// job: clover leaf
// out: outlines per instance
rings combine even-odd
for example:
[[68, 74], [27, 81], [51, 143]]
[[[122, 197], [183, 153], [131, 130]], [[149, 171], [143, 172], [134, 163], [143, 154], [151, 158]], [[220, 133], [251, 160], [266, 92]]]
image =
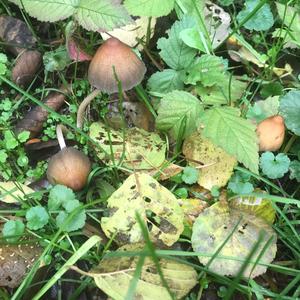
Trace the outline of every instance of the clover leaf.
[[287, 155], [283, 154], [285, 153], [280, 153], [275, 156], [272, 152], [266, 152], [261, 155], [260, 162], [260, 166], [262, 170], [263, 174], [264, 174], [271, 179], [275, 179], [283, 177], [286, 172], [288, 172], [290, 164], [290, 160]]

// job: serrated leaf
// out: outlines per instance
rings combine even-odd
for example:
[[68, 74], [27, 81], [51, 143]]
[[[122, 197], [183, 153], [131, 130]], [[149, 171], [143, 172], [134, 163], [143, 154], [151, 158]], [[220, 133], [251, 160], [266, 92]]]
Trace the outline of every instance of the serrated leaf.
[[86, 214], [84, 209], [83, 209], [80, 211], [71, 218], [71, 219], [63, 228], [62, 226], [67, 218], [68, 218], [69, 214], [64, 211], [60, 211], [56, 218], [56, 225], [62, 229], [63, 231], [70, 232], [75, 231], [82, 228], [85, 224], [86, 218]]
[[188, 68], [191, 64], [197, 52], [197, 50], [191, 48], [186, 45], [185, 44], [180, 37], [180, 32], [185, 29], [195, 26], [195, 20], [189, 16], [185, 16], [182, 20], [175, 22], [171, 28], [167, 38], [160, 38], [157, 43], [157, 48], [161, 50], [159, 54], [169, 67], [176, 70], [180, 70]]
[[183, 170], [182, 178], [183, 182], [190, 185], [196, 183], [198, 179], [199, 175], [199, 170], [195, 169], [197, 168], [186, 166]]
[[26, 213], [27, 227], [32, 230], [37, 230], [42, 228], [47, 224], [49, 220], [49, 216], [45, 208], [41, 206], [34, 206], [36, 207], [31, 207]]
[[166, 15], [169, 14], [174, 7], [175, 0], [163, 0], [165, 1], [157, 0], [125, 0], [124, 3], [125, 6], [129, 12], [131, 14], [135, 16], [161, 17]]
[[75, 11], [81, 0], [21, 0], [9, 0], [16, 4], [21, 8], [25, 8], [26, 12], [31, 16], [36, 18], [41, 21], [48, 22], [56, 22], [67, 18], [71, 16]]
[[107, 205], [109, 212], [109, 216], [101, 218], [101, 226], [105, 234], [110, 238], [116, 233], [115, 240], [120, 244], [135, 243], [143, 241], [143, 235], [140, 227], [136, 219], [137, 212], [147, 225], [150, 237], [154, 241], [158, 241], [170, 246], [177, 241], [183, 229], [183, 211], [179, 206], [175, 196], [167, 189], [158, 183], [157, 181], [147, 174], [138, 173], [132, 175], [127, 178], [119, 189], [113, 193], [107, 201]]
[[272, 204], [272, 201], [266, 198], [255, 196], [238, 196], [233, 198], [232, 198], [229, 203], [230, 208], [231, 207], [250, 214], [254, 214], [254, 215], [263, 219], [268, 223], [271, 224], [275, 221], [276, 211]]
[[294, 133], [300, 136], [300, 91], [296, 90], [292, 90], [285, 95], [281, 97], [280, 106], [279, 110], [284, 119], [286, 127]]
[[[98, 151], [98, 157], [102, 160], [111, 162], [113, 157], [116, 164], [121, 163], [125, 167], [132, 169], [138, 170], [158, 168], [165, 160], [166, 145], [159, 135], [153, 132], [148, 132], [139, 128], [131, 128], [125, 131], [125, 133], [121, 130], [112, 130], [114, 129], [107, 130], [104, 124], [98, 122], [92, 124], [90, 127], [90, 137], [101, 145], [102, 149], [109, 155], [107, 155], [102, 151]], [[113, 153], [111, 155], [111, 148]]]
[[[237, 224], [237, 227], [227, 242], [223, 247], [216, 258], [215, 258], [208, 267], [212, 271], [222, 275], [237, 275], [243, 263], [240, 259], [246, 259], [256, 242], [259, 238], [260, 232], [263, 232], [262, 240], [256, 252], [252, 257], [251, 261], [267, 264], [271, 262], [275, 257], [277, 249], [276, 244], [276, 235], [271, 226], [262, 219], [251, 214], [230, 207], [225, 203], [219, 202], [206, 209], [196, 220], [193, 227], [192, 241], [192, 245], [195, 252], [200, 252], [202, 255], [198, 257], [201, 263], [206, 264], [210, 261], [210, 257], [205, 257], [205, 254], [211, 255], [217, 251], [221, 245], [231, 233]], [[253, 278], [266, 272], [266, 266], [256, 264], [255, 268], [253, 263], [249, 262], [242, 276], [248, 278]], [[260, 258], [262, 250], [269, 239], [273, 239], [266, 251], [265, 250]], [[232, 259], [219, 258], [218, 256], [230, 256]]]
[[[25, 227], [25, 226], [21, 220], [8, 220], [4, 225], [2, 230], [3, 236], [7, 238], [5, 239], [9, 242], [17, 242], [19, 238], [23, 235]], [[14, 237], [9, 237], [12, 236]]]
[[[274, 22], [273, 14], [272, 13], [270, 7], [268, 3], [265, 3], [247, 22], [242, 26], [246, 28], [246, 29], [258, 31], [262, 31], [270, 29], [273, 26]], [[246, 0], [245, 3], [245, 8], [237, 14], [237, 19], [239, 23], [241, 22], [252, 13], [255, 8], [259, 5], [260, 1], [261, 0]]]
[[[210, 140], [201, 136], [201, 133], [197, 132], [190, 136], [184, 141], [183, 148], [183, 153], [191, 166], [197, 167], [201, 166], [201, 169], [199, 171], [198, 184], [206, 189], [211, 190], [213, 186], [217, 186], [221, 187], [226, 185], [233, 172], [233, 169], [237, 162], [233, 156], [227, 154], [224, 150], [220, 148], [215, 146]], [[195, 161], [200, 162], [195, 164]], [[199, 163], [204, 164], [199, 166]]]
[[196, 60], [193, 64], [188, 70], [188, 74], [185, 83], [190, 84], [195, 84], [200, 81], [204, 86], [212, 86], [220, 82], [225, 80], [225, 69], [224, 60], [217, 56], [207, 54], [203, 54], [200, 58]]
[[200, 84], [195, 87], [196, 93], [200, 96], [202, 101], [206, 104], [212, 105], [221, 104], [227, 104], [231, 102], [233, 103], [240, 99], [244, 93], [248, 84], [248, 83], [238, 80], [234, 77], [230, 78], [229, 74], [226, 74], [223, 80], [219, 81], [211, 87], [206, 87]]
[[166, 69], [161, 72], [157, 72], [153, 74], [152, 75], [149, 79], [148, 82], [148, 86], [149, 90], [157, 93], [161, 93], [164, 94], [170, 92], [174, 90], [179, 90], [183, 89], [184, 85], [182, 78], [181, 79], [182, 75], [177, 71], [172, 69]]
[[183, 136], [186, 137], [193, 133], [197, 128], [199, 124], [200, 115], [203, 111], [202, 105], [200, 101], [190, 93], [183, 91], [174, 91], [165, 95], [161, 100], [159, 104], [158, 111], [158, 115], [156, 119], [156, 125], [157, 129], [164, 131], [171, 131], [172, 136], [177, 137], [181, 129], [183, 120], [185, 119], [185, 130]]
[[120, 27], [127, 24], [131, 22], [131, 19], [124, 7], [119, 3], [122, 1], [98, 0], [80, 0], [80, 4], [77, 9], [75, 16], [75, 19], [78, 20], [79, 24], [88, 30], [97, 31], [106, 31], [111, 30], [117, 27]]
[[48, 209], [51, 210], [56, 210], [58, 209], [67, 202], [75, 200], [75, 195], [73, 191], [69, 188], [63, 185], [55, 185], [50, 191], [48, 199]]
[[9, 182], [0, 182], [0, 202], [11, 203], [22, 203], [20, 202], [26, 200], [26, 197], [31, 194], [34, 193], [34, 190], [21, 183], [12, 181], [7, 181]]
[[229, 154], [233, 155], [238, 161], [242, 163], [254, 173], [258, 174], [258, 161], [259, 163], [258, 151], [257, 136], [255, 130], [255, 126], [250, 123], [249, 121], [244, 119], [239, 116], [240, 113], [238, 109], [230, 107], [214, 107], [201, 116], [201, 121], [204, 126], [203, 132], [204, 136], [212, 140], [214, 144], [221, 147]]
[[[134, 276], [135, 269], [137, 268], [138, 258], [124, 257], [120, 257], [116, 258], [111, 258], [103, 259], [100, 264], [89, 272], [89, 275], [93, 277], [97, 286], [110, 297], [116, 300], [124, 300]], [[182, 263], [167, 259], [159, 259], [160, 268], [172, 293], [173, 292], [176, 299], [180, 299], [186, 295], [197, 283], [197, 272], [191, 267]], [[154, 262], [150, 258], [146, 258], [142, 267], [141, 273], [141, 277], [138, 279], [135, 292], [135, 299], [159, 299], [168, 300], [172, 299], [167, 290], [163, 285]], [[128, 245], [117, 250], [120, 251], [135, 251], [142, 250], [142, 248], [135, 245]]]
[[273, 179], [280, 178], [284, 176], [284, 174], [288, 172], [290, 163], [290, 158], [289, 160], [288, 156], [283, 153], [280, 153], [275, 156], [272, 152], [266, 152], [261, 155], [260, 161], [260, 165], [262, 169], [262, 172], [271, 179]]

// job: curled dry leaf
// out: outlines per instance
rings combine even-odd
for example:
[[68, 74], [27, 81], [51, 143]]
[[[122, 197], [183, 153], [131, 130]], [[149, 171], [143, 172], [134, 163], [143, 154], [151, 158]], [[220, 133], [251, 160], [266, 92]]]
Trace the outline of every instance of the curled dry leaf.
[[259, 150], [262, 151], [276, 151], [280, 148], [283, 143], [285, 135], [285, 126], [283, 117], [282, 117], [278, 115], [276, 116], [272, 116], [264, 120], [257, 125], [257, 127], [256, 132], [259, 139]]
[[25, 49], [32, 48], [36, 44], [36, 40], [32, 34], [26, 23], [15, 18], [10, 16], [0, 16], [0, 39], [4, 41], [8, 45], [8, 49], [15, 55], [20, 55]]
[[183, 152], [190, 165], [197, 167], [202, 166], [199, 173], [198, 184], [203, 187], [209, 190], [214, 186], [218, 186], [221, 187], [226, 185], [232, 174], [234, 168], [237, 162], [235, 158], [227, 153], [222, 149], [220, 147], [216, 147], [210, 140], [201, 136], [201, 133], [197, 132], [188, 137], [184, 142], [183, 147]]
[[[128, 290], [130, 286], [131, 281], [134, 277], [134, 273], [137, 266], [138, 257], [119, 257], [115, 258], [109, 258], [102, 260], [98, 267], [97, 267], [86, 274], [93, 277], [97, 286], [109, 296], [116, 300], [121, 300], [125, 299]], [[174, 295], [174, 299], [180, 299], [186, 295], [197, 283], [197, 273], [192, 267], [185, 264], [168, 259], [159, 259], [160, 267], [165, 278], [169, 288]], [[172, 299], [167, 290], [162, 283], [156, 267], [152, 259], [150, 258], [146, 258], [141, 271], [141, 275], [137, 282], [134, 299], [154, 300], [159, 299], [167, 300]], [[138, 245], [132, 244], [134, 245], [127, 245], [117, 250], [121, 251], [138, 251], [143, 249]]]
[[73, 38], [68, 38], [67, 41], [67, 48], [69, 56], [71, 60], [79, 62], [85, 61], [89, 61], [93, 58], [92, 57], [79, 47], [79, 46]]
[[22, 86], [27, 86], [34, 78], [41, 65], [42, 61], [42, 56], [40, 52], [36, 50], [28, 50], [24, 52], [17, 58], [16, 63], [12, 70], [12, 81], [16, 83], [17, 85]]
[[[43, 127], [43, 123], [47, 120], [48, 116], [48, 112], [40, 106], [36, 106], [26, 114], [16, 125], [15, 132], [19, 133], [23, 131], [29, 131], [31, 138], [38, 136], [41, 131]], [[52, 109], [56, 111], [64, 104], [65, 100], [65, 95], [62, 93], [66, 93], [69, 91], [66, 89], [61, 89], [61, 93], [57, 92], [51, 92], [43, 101], [43, 103]]]
[[112, 157], [117, 165], [120, 161], [124, 167], [137, 170], [159, 168], [165, 160], [166, 144], [160, 137], [158, 134], [151, 132], [151, 133], [139, 128], [133, 128], [121, 130], [115, 130], [111, 129], [108, 131], [105, 126], [105, 125], [100, 122], [95, 122], [90, 127], [90, 137], [99, 144], [106, 153], [97, 150], [99, 159], [112, 163]]
[[[100, 33], [103, 39], [106, 40], [111, 37], [114, 37], [118, 39], [124, 43], [132, 47], [136, 46], [139, 42], [139, 40], [143, 40], [146, 41], [146, 37], [148, 28], [149, 17], [139, 17], [131, 24], [112, 30], [114, 31], [110, 31], [107, 33]], [[151, 20], [150, 29], [150, 37], [152, 37], [154, 33], [154, 29], [156, 22], [156, 18], [152, 18]], [[138, 49], [141, 50], [143, 49], [143, 45], [139, 44]]]
[[34, 193], [34, 190], [27, 186], [18, 182], [9, 181], [7, 182], [0, 182], [0, 202], [11, 203], [20, 203], [19, 199], [23, 201], [26, 200], [26, 196], [32, 193]]
[[[212, 271], [222, 275], [237, 275], [244, 261], [239, 260], [245, 260], [258, 240], [262, 232], [262, 239], [255, 253], [252, 257], [245, 270], [242, 276], [253, 278], [266, 272], [267, 267], [261, 264], [269, 264], [275, 257], [277, 249], [276, 244], [277, 237], [271, 226], [263, 219], [251, 213], [231, 207], [226, 202], [222, 201], [217, 203], [206, 209], [196, 220], [193, 227], [192, 241], [192, 245], [195, 252], [200, 252], [202, 255], [198, 257], [201, 263], [205, 265], [210, 261], [211, 255], [215, 253], [228, 237], [231, 236], [220, 251], [217, 257], [212, 261], [208, 267]], [[264, 248], [268, 241], [271, 241], [266, 250]], [[255, 265], [256, 259], [258, 264]]]
[[42, 248], [40, 247], [38, 243], [32, 243], [29, 241], [24, 240], [20, 241], [18, 245], [8, 244], [5, 245], [1, 244], [0, 247], [0, 287], [6, 286], [12, 288], [19, 286], [27, 272], [29, 271], [42, 252]]
[[167, 189], [161, 185], [154, 179], [150, 176], [146, 174], [133, 174], [127, 178], [120, 188], [111, 195], [107, 202], [109, 212], [109, 216], [101, 218], [101, 226], [105, 234], [110, 238], [116, 233], [115, 240], [120, 244], [135, 243], [143, 241], [143, 237], [141, 229], [136, 219], [137, 212], [147, 225], [150, 237], [154, 242], [161, 242], [168, 246], [170, 246], [176, 242], [183, 230], [183, 212], [179, 205], [175, 196]]

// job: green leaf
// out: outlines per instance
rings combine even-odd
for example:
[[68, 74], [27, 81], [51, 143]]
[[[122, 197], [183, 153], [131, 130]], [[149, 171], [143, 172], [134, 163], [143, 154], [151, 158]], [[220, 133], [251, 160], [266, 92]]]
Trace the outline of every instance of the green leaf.
[[234, 168], [237, 162], [235, 158], [229, 154], [219, 147], [215, 146], [211, 141], [211, 140], [204, 137], [201, 132], [195, 132], [185, 140], [183, 146], [182, 151], [186, 159], [189, 163], [189, 165], [196, 167], [201, 167], [199, 171], [198, 184], [206, 189], [211, 190], [215, 186], [221, 187], [226, 185], [228, 181], [232, 174]]
[[285, 121], [285, 123], [286, 127], [294, 133], [300, 136], [300, 91], [296, 90], [292, 90], [285, 95], [281, 97], [280, 106], [279, 110]]
[[207, 50], [205, 46], [207, 43], [206, 39], [203, 32], [198, 28], [196, 27], [192, 27], [194, 28], [189, 28], [185, 29], [180, 32], [180, 37], [186, 45], [192, 48], [198, 49], [199, 51], [206, 52]]
[[6, 55], [4, 53], [0, 53], [0, 63], [5, 64], [6, 64], [8, 60]]
[[[276, 244], [276, 234], [268, 223], [261, 218], [254, 215], [238, 209], [232, 208], [223, 202], [217, 202], [205, 210], [199, 216], [193, 225], [192, 246], [195, 252], [200, 252], [199, 260], [202, 264], [207, 265], [208, 269], [220, 275], [231, 275], [236, 276], [245, 260], [259, 239], [261, 231], [263, 232], [262, 239], [255, 253], [245, 269], [242, 276], [245, 278], [253, 278], [266, 272], [266, 266], [252, 263], [255, 262], [266, 264], [270, 263], [275, 257], [277, 249]], [[223, 246], [217, 256], [210, 262], [211, 256], [219, 249], [221, 245]], [[266, 251], [262, 251], [268, 240], [272, 240]], [[231, 259], [222, 258], [221, 256], [231, 257]], [[226, 241], [225, 245], [222, 244]]]
[[204, 126], [203, 135], [210, 139], [211, 139], [214, 144], [221, 147], [229, 154], [233, 155], [238, 161], [242, 163], [254, 173], [258, 174], [258, 161], [259, 163], [258, 151], [257, 136], [255, 130], [255, 126], [250, 123], [249, 121], [244, 119], [239, 116], [240, 113], [238, 109], [230, 107], [214, 107], [201, 116], [201, 120]]
[[234, 0], [218, 0], [218, 3], [223, 6], [228, 6], [232, 4], [233, 4]]
[[0, 163], [5, 163], [8, 157], [8, 156], [5, 150], [0, 150]]
[[81, 204], [78, 200], [74, 199], [76, 200], [70, 200], [66, 202], [63, 202], [63, 206], [68, 213], [70, 213], [75, 209], [81, 205]]
[[27, 227], [32, 230], [37, 230], [42, 228], [47, 224], [49, 220], [49, 216], [45, 208], [41, 206], [34, 206], [36, 207], [31, 207], [26, 213]]
[[191, 266], [177, 261], [164, 258], [159, 259], [159, 264], [169, 288], [174, 295], [174, 299], [169, 295], [168, 291], [162, 282], [156, 266], [152, 259], [147, 257], [142, 266], [140, 278], [135, 277], [135, 271], [138, 267], [138, 263], [139, 257], [126, 257], [125, 251], [141, 251], [143, 247], [137, 247], [137, 245], [125, 245], [116, 251], [124, 251], [124, 256], [103, 259], [98, 266], [90, 271], [90, 275], [94, 278], [96, 285], [112, 299], [119, 300], [129, 299], [126, 296], [133, 280], [137, 279], [137, 283], [133, 299], [151, 299], [155, 300], [160, 299], [164, 300], [181, 299], [197, 284], [197, 272]]
[[182, 180], [187, 184], [191, 184], [189, 185], [196, 183], [198, 180], [199, 172], [200, 171], [193, 167], [186, 167], [183, 169]]
[[67, 51], [65, 46], [61, 46], [59, 47], [53, 51], [46, 52], [43, 56], [43, 61], [46, 71], [51, 72], [64, 70], [67, 65], [70, 61], [70, 58]]
[[212, 55], [204, 54], [200, 58], [196, 60], [193, 64], [188, 70], [188, 75], [186, 79], [187, 84], [195, 84], [200, 81], [204, 86], [211, 86], [225, 80], [225, 69], [224, 60], [220, 57]]
[[[25, 227], [25, 226], [22, 221], [18, 220], [8, 220], [4, 225], [2, 230], [3, 236], [4, 237], [6, 237], [6, 239], [9, 242], [17, 242], [19, 238], [23, 235]], [[13, 236], [15, 237], [9, 237], [9, 236]]]
[[124, 7], [120, 5], [120, 1], [102, 0], [80, 0], [80, 4], [77, 9], [75, 17], [81, 26], [88, 30], [97, 31], [106, 31], [114, 29], [114, 28], [123, 26], [131, 22], [131, 19]]
[[30, 131], [25, 131], [27, 130], [20, 132], [17, 137], [17, 139], [18, 139], [20, 143], [24, 143], [29, 139], [30, 135]]
[[295, 160], [291, 162], [289, 167], [290, 173], [290, 179], [296, 179], [299, 183], [300, 181], [300, 161]]
[[183, 81], [182, 80], [182, 74], [179, 72], [175, 70], [171, 69], [166, 69], [161, 72], [157, 72], [153, 74], [152, 75], [149, 79], [148, 82], [148, 86], [149, 90], [157, 93], [161, 93], [164, 94], [170, 92], [174, 90], [179, 90], [183, 89], [184, 85]]
[[289, 160], [288, 156], [283, 153], [280, 153], [275, 156], [272, 152], [266, 152], [261, 155], [260, 162], [260, 167], [262, 168], [262, 172], [268, 177], [271, 179], [275, 179], [280, 178], [284, 176], [284, 174], [288, 172], [290, 163], [290, 158]]
[[172, 135], [176, 138], [178, 136], [184, 119], [186, 124], [185, 129], [183, 136], [186, 137], [193, 133], [197, 128], [199, 124], [199, 119], [203, 109], [201, 102], [195, 97], [191, 94], [187, 92], [183, 91], [174, 91], [165, 95], [161, 100], [159, 104], [158, 111], [158, 115], [156, 121], [156, 126], [159, 130], [166, 131], [170, 130]]
[[198, 83], [195, 89], [197, 93], [201, 98], [202, 101], [206, 104], [212, 105], [233, 103], [240, 99], [244, 93], [248, 84], [248, 83], [238, 80], [234, 77], [230, 78], [229, 74], [225, 74], [224, 78], [212, 86], [210, 87], [206, 87]]
[[86, 219], [86, 214], [84, 209], [83, 209], [73, 216], [69, 222], [62, 227], [69, 214], [63, 211], [60, 211], [56, 218], [56, 225], [61, 228], [62, 228], [63, 231], [70, 232], [75, 231], [84, 227]]
[[1, 63], [0, 64], [0, 75], [5, 75], [7, 71], [7, 68], [5, 64]]
[[135, 16], [161, 17], [166, 15], [169, 14], [174, 7], [175, 0], [163, 0], [165, 1], [157, 0], [125, 0], [124, 3], [125, 6], [129, 12], [131, 14]]
[[115, 130], [106, 128], [106, 126], [100, 122], [95, 122], [90, 127], [90, 136], [93, 140], [101, 145], [101, 147], [106, 153], [98, 149], [97, 151], [99, 159], [107, 161], [111, 164], [114, 159], [114, 164], [121, 164], [125, 167], [131, 169], [138, 170], [158, 168], [162, 165], [165, 160], [166, 144], [157, 133], [152, 132], [148, 132], [142, 129], [135, 127], [124, 131], [122, 130]]
[[249, 182], [251, 176], [249, 176], [243, 172], [236, 171], [234, 174], [231, 178], [228, 184], [228, 187], [233, 193], [238, 194], [248, 194], [253, 192], [254, 190], [253, 184]]
[[118, 242], [119, 244], [136, 243], [144, 241], [142, 231], [136, 219], [136, 214], [139, 214], [146, 224], [149, 224], [148, 230], [151, 240], [164, 243], [169, 246], [173, 245], [178, 239], [183, 230], [183, 212], [178, 203], [175, 196], [167, 189], [161, 185], [154, 179], [150, 176], [144, 173], [135, 173], [128, 177], [119, 189], [115, 191], [107, 201], [108, 212], [108, 216], [101, 219], [101, 226], [106, 236], [110, 238], [115, 237], [114, 241]]
[[[273, 26], [274, 22], [273, 14], [272, 13], [269, 4], [266, 3], [242, 26], [246, 28], [246, 29], [258, 31], [262, 31], [270, 29]], [[245, 7], [243, 10], [238, 13], [237, 18], [238, 22], [240, 23], [253, 12], [254, 9], [259, 5], [260, 1], [261, 0], [246, 0], [245, 3]]]
[[191, 48], [184, 44], [184, 43], [180, 37], [180, 32], [185, 29], [195, 26], [195, 22], [193, 18], [186, 16], [181, 20], [175, 22], [171, 28], [167, 38], [160, 38], [157, 43], [157, 48], [161, 50], [160, 53], [161, 58], [165, 61], [168, 66], [176, 70], [180, 70], [188, 68], [191, 64], [197, 52], [196, 50]]
[[51, 210], [55, 210], [59, 209], [62, 205], [64, 205], [70, 201], [76, 200], [75, 199], [76, 197], [72, 189], [62, 185], [55, 185], [50, 191], [48, 201], [48, 209]]
[[12, 131], [10, 130], [6, 130], [4, 133], [4, 139], [5, 147], [8, 151], [9, 150], [15, 149], [18, 145], [19, 144]]
[[41, 21], [48, 22], [56, 22], [67, 18], [71, 16], [75, 12], [76, 8], [79, 4], [80, 0], [21, 0], [9, 0], [16, 4], [21, 8], [25, 8], [26, 12], [31, 16], [36, 18]]

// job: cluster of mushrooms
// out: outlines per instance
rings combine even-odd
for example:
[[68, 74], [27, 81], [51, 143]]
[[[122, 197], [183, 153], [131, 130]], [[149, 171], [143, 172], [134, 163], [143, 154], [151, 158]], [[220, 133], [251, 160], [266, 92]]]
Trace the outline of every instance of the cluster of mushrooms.
[[[86, 108], [90, 103], [99, 93], [103, 92], [110, 94], [118, 92], [118, 82], [121, 82], [122, 90], [126, 91], [131, 89], [142, 81], [146, 72], [146, 68], [143, 62], [134, 52], [130, 47], [114, 37], [108, 39], [99, 47], [90, 64], [88, 72], [88, 79], [90, 83], [95, 89], [92, 93], [85, 98], [79, 107], [77, 117], [77, 127], [80, 128], [82, 127], [84, 113]], [[48, 181], [52, 184], [61, 184], [67, 186], [76, 191], [80, 190], [86, 185], [91, 168], [91, 164], [89, 158], [80, 151], [72, 147], [66, 147], [63, 135], [63, 131], [67, 130], [63, 125], [57, 125], [57, 136], [61, 150], [50, 159], [48, 166], [47, 175]]]
[[[83, 121], [85, 109], [90, 103], [99, 93], [103, 92], [110, 94], [118, 92], [118, 82], [121, 82], [122, 90], [126, 91], [131, 89], [142, 81], [146, 72], [146, 68], [143, 62], [134, 52], [130, 47], [114, 37], [108, 39], [99, 47], [90, 64], [88, 72], [88, 80], [95, 90], [85, 98], [79, 107], [77, 117], [77, 127], [81, 129]], [[47, 174], [48, 181], [52, 184], [62, 184], [71, 188], [76, 191], [80, 190], [86, 185], [91, 168], [91, 164], [88, 157], [78, 150], [72, 147], [66, 147], [62, 132], [65, 128], [60, 125], [57, 128], [57, 136], [61, 150], [50, 159]], [[259, 151], [275, 151], [279, 149], [283, 143], [285, 132], [285, 127], [283, 118], [279, 115], [268, 118], [259, 123], [256, 130], [259, 140]]]

